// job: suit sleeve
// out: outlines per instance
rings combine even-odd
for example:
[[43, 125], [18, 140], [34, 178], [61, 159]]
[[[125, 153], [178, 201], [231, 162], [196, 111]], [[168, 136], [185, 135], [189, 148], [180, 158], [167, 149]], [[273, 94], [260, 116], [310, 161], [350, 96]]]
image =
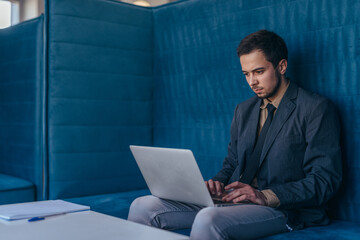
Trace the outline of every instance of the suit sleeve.
[[326, 100], [322, 100], [312, 108], [305, 118], [306, 123], [305, 138], [307, 146], [304, 155], [303, 166], [304, 178], [296, 181], [269, 187], [276, 195], [280, 201], [279, 209], [292, 209], [296, 208], [320, 206], [327, 202], [336, 192], [340, 186], [342, 175], [342, 170], [340, 142], [340, 126], [338, 117], [335, 109], [330, 102]]
[[237, 118], [236, 116], [238, 111], [239, 105], [237, 105], [231, 125], [230, 134], [230, 141], [228, 145], [228, 153], [225, 159], [224, 158], [222, 169], [218, 172], [216, 176], [212, 178], [215, 181], [219, 181], [225, 184], [226, 185], [231, 177], [236, 168], [238, 164], [237, 148], [238, 136], [238, 131]]

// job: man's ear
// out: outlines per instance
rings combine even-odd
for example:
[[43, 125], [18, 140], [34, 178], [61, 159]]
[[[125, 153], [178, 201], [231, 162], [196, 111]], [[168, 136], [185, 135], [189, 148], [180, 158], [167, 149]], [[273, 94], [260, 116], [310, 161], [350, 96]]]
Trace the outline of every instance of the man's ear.
[[287, 61], [286, 59], [282, 59], [279, 63], [279, 71], [281, 75], [285, 75], [287, 68]]

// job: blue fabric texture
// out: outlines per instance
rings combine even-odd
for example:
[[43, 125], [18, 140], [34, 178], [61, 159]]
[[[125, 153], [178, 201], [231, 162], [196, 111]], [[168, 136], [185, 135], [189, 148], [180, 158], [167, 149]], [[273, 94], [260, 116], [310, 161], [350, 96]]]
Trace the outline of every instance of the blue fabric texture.
[[3, 204], [10, 204], [22, 202], [27, 202], [34, 201], [35, 199], [35, 190], [34, 185], [30, 182], [26, 180], [7, 175], [1, 174], [0, 175], [0, 205]]
[[48, 153], [46, 182], [48, 186], [48, 195], [50, 199], [75, 197], [118, 192], [146, 188], [146, 185], [130, 152], [129, 144], [152, 145], [152, 91], [153, 54], [152, 15], [151, 10], [117, 2], [100, 0], [56, 1], [46, 1], [47, 6], [48, 90], [47, 106], [48, 136]]
[[147, 190], [143, 190], [129, 191], [120, 193], [106, 194], [97, 195], [85, 197], [65, 199], [66, 200], [74, 203], [86, 205], [91, 206], [91, 210], [99, 212], [120, 218], [127, 219], [130, 206], [133, 200], [138, 197], [150, 194], [149, 190], [145, 189]]
[[[34, 196], [34, 189], [28, 192], [28, 196], [21, 194], [15, 202], [28, 201], [35, 198], [39, 200], [43, 199], [43, 163], [42, 146], [43, 142], [42, 133], [42, 99], [43, 63], [43, 15], [41, 17], [22, 23], [10, 28], [0, 30], [0, 173], [28, 180], [36, 186], [36, 196]], [[0, 202], [8, 202], [6, 196], [2, 195]], [[11, 199], [15, 196], [13, 191]], [[16, 181], [11, 184], [17, 184]]]

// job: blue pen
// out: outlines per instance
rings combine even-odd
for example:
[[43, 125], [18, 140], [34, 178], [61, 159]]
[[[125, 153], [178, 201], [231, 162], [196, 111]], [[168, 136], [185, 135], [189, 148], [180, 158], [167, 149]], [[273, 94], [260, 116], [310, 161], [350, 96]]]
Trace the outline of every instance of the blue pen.
[[46, 218], [43, 217], [34, 217], [30, 219], [28, 219], [28, 222], [31, 222], [43, 220]]

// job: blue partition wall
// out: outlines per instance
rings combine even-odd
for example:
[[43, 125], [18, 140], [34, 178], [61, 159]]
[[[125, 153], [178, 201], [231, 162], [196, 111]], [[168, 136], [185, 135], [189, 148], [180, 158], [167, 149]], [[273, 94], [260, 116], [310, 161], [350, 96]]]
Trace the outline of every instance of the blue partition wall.
[[360, 149], [356, 147], [360, 144], [359, 118], [360, 108], [356, 101], [360, 92], [359, 70], [360, 66], [360, 2], [356, 0], [337, 1], [333, 0], [262, 0], [258, 1], [244, 0], [189, 0], [154, 8], [154, 145], [193, 149], [205, 178], [210, 178], [220, 169], [222, 161], [226, 154], [230, 127], [233, 111], [237, 103], [249, 98], [253, 94], [242, 75], [236, 51], [237, 46], [242, 38], [251, 33], [261, 29], [273, 30], [284, 38], [289, 48], [289, 66], [288, 77], [305, 88], [321, 94], [331, 99], [337, 106], [343, 122], [344, 176], [343, 186], [330, 210], [330, 214], [337, 219], [360, 222], [360, 186]]
[[0, 30], [0, 204], [39, 200], [43, 199], [43, 161], [42, 146], [43, 142], [42, 129], [42, 120], [43, 72], [43, 17], [41, 17], [22, 23], [11, 28]]
[[212, 178], [221, 167], [222, 161], [226, 154], [229, 137], [229, 131], [234, 109], [237, 103], [251, 96], [245, 81], [240, 81], [240, 73], [239, 61], [236, 55], [236, 46], [244, 32], [231, 29], [239, 25], [237, 21], [243, 15], [233, 11], [240, 11], [242, 6], [237, 6], [236, 1], [183, 1], [154, 9], [154, 87], [154, 146], [186, 148], [192, 149], [200, 167], [205, 179]]
[[[73, 0], [53, 1], [46, 1], [47, 22], [48, 94], [47, 99], [48, 173], [46, 181], [49, 199], [70, 198], [127, 191], [147, 188], [129, 149], [130, 144], [152, 145], [153, 50], [153, 22], [151, 9], [143, 8], [114, 1], [98, 0]], [[77, 201], [85, 204], [94, 203], [97, 199], [89, 198], [85, 202]], [[98, 201], [107, 201], [105, 197]]]

